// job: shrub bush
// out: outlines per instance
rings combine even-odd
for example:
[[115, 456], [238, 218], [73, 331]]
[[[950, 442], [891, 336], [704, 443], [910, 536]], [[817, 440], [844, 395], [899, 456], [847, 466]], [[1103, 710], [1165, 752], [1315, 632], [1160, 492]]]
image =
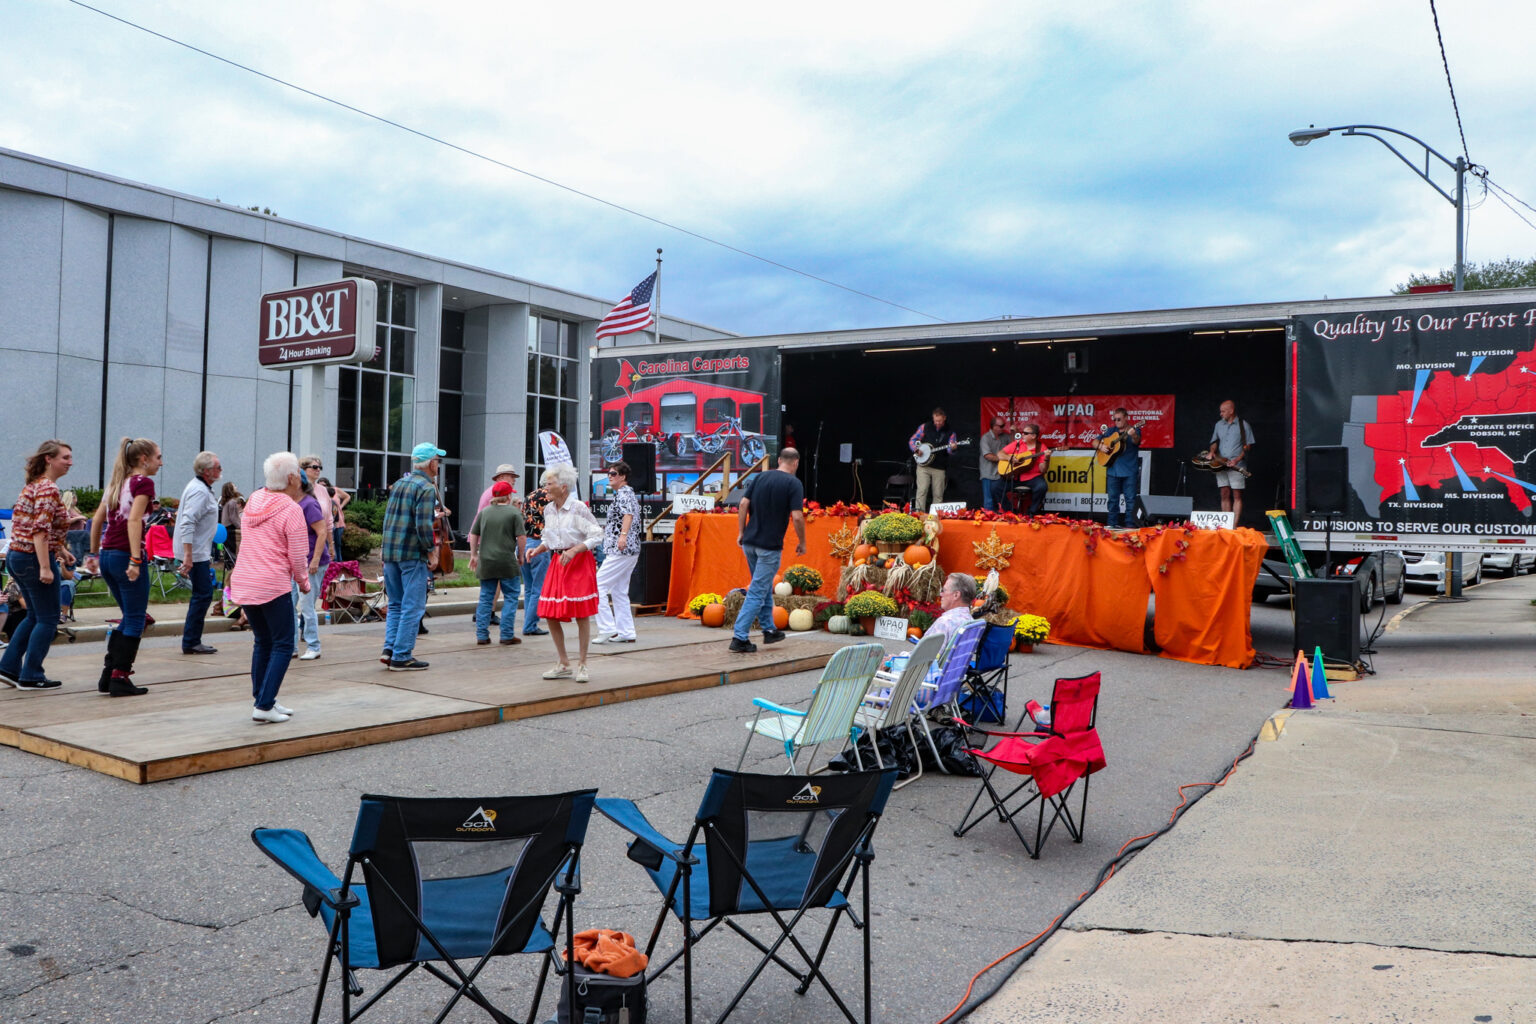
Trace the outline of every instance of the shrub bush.
[[341, 560], [361, 560], [382, 544], [382, 535], [348, 523], [342, 533], [340, 539]]
[[76, 496], [78, 511], [88, 517], [92, 516], [100, 503], [102, 492], [101, 488], [89, 487], [77, 487], [72, 489]]
[[355, 499], [347, 505], [344, 513], [349, 529], [354, 526], [373, 532], [378, 532], [382, 530], [384, 514], [387, 502], [383, 500], [373, 500]]

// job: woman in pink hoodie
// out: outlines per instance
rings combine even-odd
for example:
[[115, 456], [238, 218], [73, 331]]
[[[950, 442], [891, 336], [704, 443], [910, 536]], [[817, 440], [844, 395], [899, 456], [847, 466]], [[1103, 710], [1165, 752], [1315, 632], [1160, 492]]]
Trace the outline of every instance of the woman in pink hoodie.
[[268, 457], [262, 464], [266, 487], [249, 496], [241, 518], [241, 553], [225, 587], [232, 598], [244, 608], [253, 634], [252, 675], [254, 706], [252, 719], [260, 724], [286, 722], [294, 712], [275, 701], [295, 646], [296, 620], [291, 586], [296, 583], [303, 594], [309, 592], [307, 525], [297, 500], [302, 492], [301, 473], [296, 455], [282, 451]]

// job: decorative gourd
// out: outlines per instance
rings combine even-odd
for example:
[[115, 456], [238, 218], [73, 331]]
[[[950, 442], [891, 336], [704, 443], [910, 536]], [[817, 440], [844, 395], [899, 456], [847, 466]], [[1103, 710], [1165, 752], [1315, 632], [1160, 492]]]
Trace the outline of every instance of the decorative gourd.
[[790, 612], [788, 618], [789, 629], [797, 631], [806, 631], [814, 628], [814, 612], [808, 608], [801, 608]]
[[705, 606], [701, 613], [701, 621], [704, 626], [714, 628], [723, 626], [725, 618], [725, 610], [723, 604], [716, 603]]
[[915, 626], [910, 626], [907, 631], [907, 636], [913, 638], [921, 638], [923, 634], [923, 629]]
[[914, 566], [926, 565], [932, 561], [933, 555], [931, 549], [921, 544], [914, 544], [906, 548], [902, 558], [908, 564]]
[[794, 592], [794, 588], [789, 582], [780, 582], [774, 586], [774, 593], [780, 597], [790, 597]]
[[827, 626], [829, 632], [836, 634], [848, 634], [850, 626], [850, 618], [846, 615], [835, 615], [828, 619]]
[[869, 559], [878, 554], [878, 549], [875, 544], [865, 543], [857, 546], [854, 550], [854, 559]]
[[776, 605], [773, 609], [773, 620], [775, 629], [782, 630], [787, 627], [789, 620], [789, 609], [782, 607]]

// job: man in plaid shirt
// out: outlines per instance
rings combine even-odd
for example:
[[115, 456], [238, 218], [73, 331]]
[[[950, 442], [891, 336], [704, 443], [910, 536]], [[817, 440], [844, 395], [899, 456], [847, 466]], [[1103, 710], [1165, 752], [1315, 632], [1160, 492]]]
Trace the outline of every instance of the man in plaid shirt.
[[427, 669], [428, 663], [413, 658], [413, 649], [423, 615], [430, 572], [427, 559], [433, 548], [433, 528], [439, 458], [448, 454], [428, 441], [416, 445], [412, 452], [412, 472], [402, 477], [391, 488], [382, 526], [383, 534], [382, 557], [388, 612], [382, 660], [391, 671], [410, 671]]

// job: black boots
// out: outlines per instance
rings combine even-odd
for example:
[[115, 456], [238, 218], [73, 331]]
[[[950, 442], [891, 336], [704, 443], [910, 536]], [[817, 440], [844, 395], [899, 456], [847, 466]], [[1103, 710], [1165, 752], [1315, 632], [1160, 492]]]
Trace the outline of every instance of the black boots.
[[133, 665], [142, 637], [131, 637], [114, 630], [109, 637], [108, 658], [111, 662], [111, 673], [105, 691], [112, 697], [144, 695], [148, 692], [147, 688], [132, 684], [130, 677], [133, 671]]

